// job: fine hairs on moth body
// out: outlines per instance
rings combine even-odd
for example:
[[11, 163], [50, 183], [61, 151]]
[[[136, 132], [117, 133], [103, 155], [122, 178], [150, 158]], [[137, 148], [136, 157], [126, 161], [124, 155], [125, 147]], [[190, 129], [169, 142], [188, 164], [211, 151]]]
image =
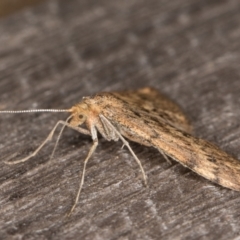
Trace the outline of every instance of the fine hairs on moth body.
[[[92, 97], [84, 97], [81, 102], [68, 109], [45, 109], [10, 111], [0, 111], [0, 113], [20, 113], [43, 112], [67, 112], [71, 115], [64, 121], [58, 121], [42, 144], [29, 156], [19, 160], [5, 162], [10, 165], [24, 162], [36, 155], [47, 142], [51, 140], [56, 130], [60, 124], [62, 127], [56, 141], [51, 157], [53, 157], [55, 151], [61, 135], [65, 127], [71, 128], [81, 133], [92, 137], [93, 143], [84, 161], [82, 173], [77, 194], [73, 205], [68, 215], [72, 213], [78, 203], [84, 180], [87, 162], [96, 149], [98, 142], [97, 131], [108, 141], [116, 141], [121, 140], [128, 149], [140, 168], [145, 185], [147, 185], [147, 177], [140, 161], [130, 146], [126, 139], [147, 146], [151, 146], [158, 149], [166, 160], [173, 159], [200, 175], [207, 179], [232, 190], [240, 191], [240, 161], [239, 161], [216, 146], [202, 139], [194, 137], [191, 133], [191, 127], [186, 117], [178, 105], [163, 95], [153, 88], [147, 87], [139, 89], [127, 91], [115, 92], [105, 92], [97, 94]], [[83, 123], [86, 128], [80, 127]]]

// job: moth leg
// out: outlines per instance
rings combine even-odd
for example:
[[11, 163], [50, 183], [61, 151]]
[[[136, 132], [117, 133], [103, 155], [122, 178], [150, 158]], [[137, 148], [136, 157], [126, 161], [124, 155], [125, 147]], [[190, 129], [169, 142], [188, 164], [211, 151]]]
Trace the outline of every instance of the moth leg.
[[172, 163], [168, 156], [162, 151], [163, 150], [158, 149], [159, 151], [163, 156], [166, 161], [171, 165], [172, 165]]
[[80, 182], [79, 187], [75, 201], [70, 211], [67, 216], [69, 217], [72, 213], [76, 206], [79, 200], [80, 195], [84, 182], [86, 170], [86, 166], [88, 162], [88, 161], [92, 155], [95, 151], [97, 147], [98, 143], [98, 139], [97, 137], [96, 130], [93, 128], [91, 132], [91, 133], [93, 137], [93, 144], [89, 151], [87, 156], [85, 160], [84, 159], [84, 164], [82, 174], [80, 177], [81, 177], [81, 181]]
[[69, 117], [68, 117], [66, 121], [64, 123], [59, 133], [56, 141], [55, 144], [54, 148], [51, 154], [50, 159], [52, 159], [54, 155], [58, 145], [60, 139], [64, 129], [66, 128], [64, 127], [68, 127], [73, 129], [77, 131], [86, 135], [91, 135], [89, 131], [86, 129], [81, 128], [79, 127], [75, 127], [71, 126], [68, 122], [69, 119], [73, 117], [71, 116]]
[[56, 141], [52, 152], [50, 158], [51, 160], [53, 158], [58, 145], [60, 139], [64, 129], [65, 129], [66, 125], [63, 125], [59, 133]]
[[49, 135], [47, 137], [42, 143], [33, 153], [26, 157], [22, 159], [14, 161], [10, 161], [4, 162], [7, 163], [5, 164], [12, 165], [20, 163], [27, 161], [31, 158], [35, 156], [42, 148], [46, 143], [52, 139], [53, 135], [59, 124], [61, 124], [65, 126], [67, 126], [81, 133], [85, 134], [90, 135], [90, 132], [87, 130], [82, 128], [76, 127], [71, 126], [70, 124], [64, 121], [60, 120], [61, 121], [58, 121], [51, 131]]
[[[67, 124], [64, 124], [61, 129], [59, 133], [56, 141], [52, 152], [50, 157], [50, 161], [52, 159], [54, 155], [58, 145], [60, 139], [64, 129], [65, 129], [66, 125]], [[68, 123], [68, 120], [73, 117], [71, 115], [70, 118], [69, 116], [65, 122], [66, 123]]]
[[132, 149], [129, 144], [121, 134], [111, 123], [107, 118], [102, 115], [100, 115], [101, 119], [103, 120], [104, 124], [108, 124], [117, 134], [122, 141], [123, 142], [123, 146], [126, 146], [138, 164], [141, 170], [143, 177], [144, 182], [147, 187], [147, 177], [144, 170], [142, 165], [140, 161]]
[[134, 152], [127, 141], [121, 136], [119, 134], [119, 136], [123, 142], [125, 146], [127, 146], [128, 149], [138, 164], [141, 170], [143, 177], [145, 185], [147, 186], [147, 177], [144, 170], [142, 165], [140, 161], [137, 156], [136, 156]]

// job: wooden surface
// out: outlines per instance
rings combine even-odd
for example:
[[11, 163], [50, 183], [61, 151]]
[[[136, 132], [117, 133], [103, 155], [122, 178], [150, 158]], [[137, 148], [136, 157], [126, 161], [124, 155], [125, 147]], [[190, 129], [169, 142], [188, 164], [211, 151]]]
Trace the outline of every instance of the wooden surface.
[[[0, 21], [0, 109], [67, 108], [80, 101], [82, 97], [101, 91], [132, 89], [149, 85], [157, 88], [179, 103], [191, 120], [197, 136], [212, 141], [228, 152], [240, 159], [240, 56], [240, 4], [238, 0], [205, 1], [177, 0], [121, 1], [101, 0], [97, 1], [65, 0], [59, 1], [51, 0], [41, 5], [22, 11]], [[108, 142], [101, 138], [98, 148], [88, 165], [86, 180], [79, 204], [70, 218], [64, 217], [72, 205], [77, 191], [83, 160], [91, 145], [91, 139], [70, 130], [65, 130], [54, 159], [49, 161], [53, 143], [49, 144], [38, 155], [28, 162], [12, 166], [5, 165], [4, 161], [26, 156], [36, 148], [47, 135], [58, 119], [67, 119], [67, 114], [57, 113], [36, 114], [0, 115], [0, 151], [1, 155], [0, 180], [0, 239], [170, 239], [240, 239], [240, 193], [229, 190], [208, 181], [175, 162], [170, 166], [157, 150], [130, 143], [142, 163], [149, 179], [149, 188], [144, 188], [140, 171], [127, 149], [121, 149], [122, 143]]]

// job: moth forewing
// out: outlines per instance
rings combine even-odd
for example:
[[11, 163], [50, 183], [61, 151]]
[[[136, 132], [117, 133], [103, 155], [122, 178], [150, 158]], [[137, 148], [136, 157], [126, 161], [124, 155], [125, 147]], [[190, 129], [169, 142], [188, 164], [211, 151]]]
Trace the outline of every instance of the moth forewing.
[[[187, 119], [178, 106], [176, 106], [169, 100], [165, 100], [165, 109], [172, 114], [177, 114], [176, 121], [168, 124], [169, 119], [166, 121], [161, 121], [164, 117], [163, 110], [149, 112], [149, 109], [164, 101], [162, 97], [158, 98], [154, 90], [146, 88], [148, 89], [141, 89], [136, 91], [124, 92], [122, 97], [120, 93], [113, 92], [107, 97], [113, 101], [118, 101], [119, 108], [113, 108], [108, 104], [103, 110], [103, 115], [112, 123], [116, 126], [122, 136], [131, 140], [147, 146], [152, 146], [156, 148], [163, 154], [172, 158], [202, 176], [225, 187], [239, 191], [240, 189], [240, 162], [213, 144], [201, 139], [195, 137], [189, 134], [191, 128], [188, 124]], [[141, 104], [137, 104], [139, 99], [140, 99]], [[167, 110], [167, 105], [171, 107]], [[155, 98], [151, 98], [153, 94]], [[158, 108], [162, 108], [160, 104]], [[157, 114], [161, 114], [160, 118]]]
[[[240, 191], [240, 162], [216, 146], [206, 141], [192, 136], [180, 131], [176, 131], [175, 129], [170, 126], [165, 126], [169, 132], [162, 135], [164, 140], [163, 142], [158, 139], [153, 139], [153, 145], [158, 148], [167, 153], [171, 157], [180, 163], [202, 176], [225, 187], [235, 190]], [[163, 132], [160, 130], [161, 134]]]

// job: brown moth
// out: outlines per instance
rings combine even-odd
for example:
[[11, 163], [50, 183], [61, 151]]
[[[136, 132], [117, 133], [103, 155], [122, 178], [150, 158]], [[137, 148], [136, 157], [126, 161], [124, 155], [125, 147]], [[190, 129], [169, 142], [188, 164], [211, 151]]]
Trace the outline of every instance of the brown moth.
[[[108, 141], [117, 141], [120, 139], [129, 150], [138, 164], [141, 170], [145, 184], [147, 184], [147, 177], [140, 161], [134, 153], [126, 139], [139, 143], [146, 146], [151, 146], [157, 148], [168, 161], [168, 156], [202, 176], [225, 187], [238, 191], [240, 191], [240, 162], [216, 146], [204, 140], [195, 137], [191, 135], [191, 127], [186, 117], [179, 106], [153, 88], [147, 87], [133, 91], [113, 92], [105, 92], [97, 94], [92, 97], [84, 97], [81, 102], [69, 109], [64, 110], [50, 109], [46, 109], [15, 111], [0, 111], [0, 113], [48, 112], [70, 112], [70, 115], [66, 121], [58, 121], [44, 142], [28, 157], [15, 161], [7, 162], [7, 164], [14, 164], [26, 161], [35, 156], [46, 143], [51, 140], [54, 133], [58, 126], [62, 124], [62, 128], [56, 142], [52, 155], [53, 157], [58, 141], [65, 126], [69, 127], [83, 134], [90, 135], [93, 141], [93, 144], [85, 160], [80, 184], [76, 198], [69, 214], [73, 211], [79, 199], [81, 190], [83, 185], [87, 162], [95, 150], [98, 144], [97, 131]], [[84, 123], [86, 128], [79, 127]]]

